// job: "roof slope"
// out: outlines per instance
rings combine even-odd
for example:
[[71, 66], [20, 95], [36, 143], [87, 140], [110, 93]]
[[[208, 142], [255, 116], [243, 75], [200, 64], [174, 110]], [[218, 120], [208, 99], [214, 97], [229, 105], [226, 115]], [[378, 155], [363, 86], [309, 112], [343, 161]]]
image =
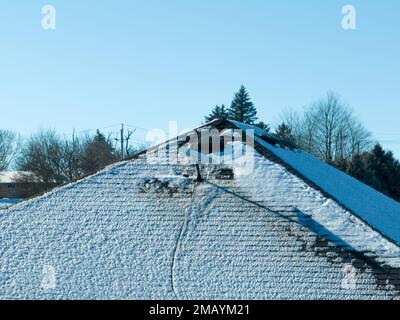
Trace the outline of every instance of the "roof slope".
[[[56, 189], [49, 193], [0, 212], [0, 298], [53, 299], [299, 299], [389, 299], [399, 297], [400, 273], [396, 266], [400, 248], [334, 201], [289, 170], [265, 147], [261, 153], [255, 151], [254, 168], [250, 173], [238, 158], [231, 164], [212, 164], [199, 166], [203, 181], [198, 183], [189, 146], [183, 145], [177, 163], [164, 162], [164, 154], [155, 149], [149, 154], [111, 166], [94, 175], [72, 184]], [[233, 170], [234, 176], [221, 178], [223, 170]]]
[[[319, 160], [306, 152], [299, 150], [292, 150], [272, 145], [264, 141], [260, 138], [256, 138], [258, 142], [280, 159], [300, 173], [303, 176], [314, 183], [332, 197], [390, 239], [400, 245], [400, 203], [375, 190], [341, 171]], [[255, 129], [254, 127], [231, 121], [236, 125], [244, 130]], [[256, 135], [260, 137], [266, 134], [257, 128]]]

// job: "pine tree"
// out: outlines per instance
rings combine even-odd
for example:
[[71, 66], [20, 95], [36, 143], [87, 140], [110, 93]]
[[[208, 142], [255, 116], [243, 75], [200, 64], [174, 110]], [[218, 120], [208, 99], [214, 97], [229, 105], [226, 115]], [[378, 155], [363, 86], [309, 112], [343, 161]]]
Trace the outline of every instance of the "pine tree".
[[344, 158], [339, 158], [334, 162], [334, 166], [338, 168], [340, 170], [344, 172], [347, 172], [349, 169], [349, 162]]
[[97, 130], [96, 134], [87, 144], [84, 149], [83, 153], [81, 157], [81, 166], [84, 173], [87, 174], [92, 173], [98, 170], [103, 168], [107, 165], [115, 161], [116, 157], [114, 153], [114, 150], [111, 144], [99, 130]]
[[395, 159], [392, 152], [383, 150], [383, 149], [378, 143], [370, 152], [366, 152], [360, 155], [355, 155], [347, 166], [347, 173], [375, 189], [389, 196], [398, 201], [400, 201], [400, 165], [399, 161]]
[[216, 105], [209, 115], [205, 117], [206, 122], [209, 122], [215, 119], [221, 119], [226, 120], [228, 117], [229, 116], [228, 111], [223, 103], [221, 106]]
[[283, 139], [285, 139], [292, 135], [292, 129], [284, 122], [277, 127], [275, 134], [279, 137]]
[[255, 123], [255, 126], [263, 130], [268, 133], [269, 133], [271, 129], [269, 124], [267, 124], [262, 121], [260, 123], [259, 121], [256, 125]]
[[234, 120], [245, 123], [249, 124], [253, 124], [257, 119], [257, 111], [255, 105], [251, 101], [249, 94], [244, 86], [242, 85], [238, 92], [234, 96], [231, 106], [229, 109], [229, 117]]
[[276, 128], [275, 135], [276, 135], [283, 140], [285, 140], [293, 144], [295, 144], [295, 140], [296, 140], [292, 132], [292, 128], [288, 126], [285, 122], [283, 122]]
[[379, 182], [379, 186], [382, 192], [400, 201], [400, 164], [394, 157], [392, 151], [385, 151], [379, 144], [374, 147], [371, 153], [368, 164], [369, 165], [368, 169], [372, 172], [374, 176]]
[[356, 154], [349, 162], [346, 166], [346, 172], [355, 178], [365, 183], [367, 183], [367, 170], [364, 162], [365, 154], [364, 155]]

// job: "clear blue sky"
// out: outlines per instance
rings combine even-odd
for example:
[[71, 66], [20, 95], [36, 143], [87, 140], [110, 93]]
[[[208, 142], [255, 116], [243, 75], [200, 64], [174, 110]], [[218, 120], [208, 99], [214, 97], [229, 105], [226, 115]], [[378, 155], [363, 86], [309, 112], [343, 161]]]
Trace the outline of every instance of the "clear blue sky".
[[[311, 0], [248, 0], [146, 0], [140, 1], [104, 0], [100, 1], [56, 0], [39, 1], [14, 0], [0, 3], [0, 127], [14, 130], [26, 135], [41, 127], [52, 127], [63, 133], [107, 126], [122, 122], [146, 128], [167, 128], [169, 120], [177, 120], [180, 129], [197, 125], [215, 104], [229, 104], [235, 91], [244, 83], [259, 111], [259, 118], [274, 125], [279, 121], [279, 116], [283, 108], [300, 108], [321, 96], [328, 90], [337, 91], [353, 108], [367, 127], [400, 157], [400, 0], [365, 0], [361, 1]], [[347, 32], [341, 28], [341, 7], [346, 4], [353, 4], [357, 10], [357, 30]], [[57, 30], [47, 32], [41, 28], [41, 9], [44, 4], [53, 4], [57, 11]]]

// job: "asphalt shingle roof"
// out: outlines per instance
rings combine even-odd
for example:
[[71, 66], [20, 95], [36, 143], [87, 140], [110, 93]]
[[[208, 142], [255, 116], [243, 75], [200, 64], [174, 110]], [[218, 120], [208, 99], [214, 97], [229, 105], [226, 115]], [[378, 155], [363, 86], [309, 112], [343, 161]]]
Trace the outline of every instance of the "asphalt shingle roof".
[[[133, 159], [116, 164], [80, 181], [58, 188], [47, 194], [0, 212], [0, 298], [51, 299], [391, 299], [400, 297], [400, 273], [397, 265], [400, 249], [397, 245], [318, 187], [289, 166], [270, 150], [258, 144], [256, 149], [254, 170], [248, 175], [238, 163], [199, 165], [202, 181], [197, 181], [196, 166], [183, 155], [173, 164], [149, 160], [148, 155], [143, 154]], [[164, 156], [152, 148], [151, 158], [158, 160]], [[222, 127], [228, 123], [212, 122], [212, 126]]]

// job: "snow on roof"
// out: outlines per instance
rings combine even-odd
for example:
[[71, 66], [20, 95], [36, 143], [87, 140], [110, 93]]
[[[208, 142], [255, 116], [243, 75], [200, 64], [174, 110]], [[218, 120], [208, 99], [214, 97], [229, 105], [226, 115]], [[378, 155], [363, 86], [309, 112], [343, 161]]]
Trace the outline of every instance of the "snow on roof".
[[14, 205], [19, 202], [23, 200], [19, 199], [8, 199], [0, 198], [0, 209], [5, 209], [13, 205]]
[[[319, 227], [313, 229], [320, 234], [331, 233], [331, 239], [335, 244], [339, 242], [350, 250], [356, 250], [360, 252], [367, 252], [378, 257], [380, 262], [396, 267], [400, 267], [400, 247], [377, 232], [375, 228], [371, 228], [356, 216], [343, 207], [336, 201], [309, 186], [304, 180], [288, 172], [285, 168], [278, 164], [272, 164], [263, 156], [256, 152], [254, 168], [253, 172], [241, 174], [240, 166], [237, 176], [241, 185], [252, 193], [252, 198], [261, 203], [271, 197], [271, 187], [266, 181], [278, 180], [279, 183], [274, 184], [273, 196], [275, 202], [290, 204], [303, 215], [312, 219]], [[289, 150], [271, 146], [262, 140], [256, 138], [257, 141], [283, 160], [287, 159], [282, 153], [292, 153], [294, 158], [306, 167], [311, 164], [322, 180], [327, 179], [333, 180], [338, 179], [337, 174], [330, 172], [326, 173], [326, 166], [318, 160], [300, 151], [294, 152]], [[301, 174], [306, 173], [295, 161], [294, 166]], [[311, 157], [313, 161], [308, 163], [301, 157]], [[301, 194], [289, 191], [299, 189], [305, 190]], [[356, 197], [365, 195], [353, 191], [352, 195]], [[384, 214], [380, 208], [376, 213]], [[341, 187], [340, 179], [336, 186]], [[272, 170], [267, 168], [272, 166], [276, 167]], [[316, 185], [320, 186], [317, 179]], [[372, 201], [378, 199], [373, 197]], [[273, 171], [273, 177], [270, 176]]]
[[[400, 295], [399, 280], [394, 277], [399, 271], [400, 248], [327, 195], [314, 188], [298, 175], [294, 174], [271, 156], [255, 151], [253, 170], [247, 170], [242, 159], [236, 159], [229, 165], [213, 164], [200, 166], [203, 182], [196, 181], [196, 169], [190, 160], [180, 159], [176, 164], [149, 162], [145, 155], [110, 166], [92, 176], [56, 189], [42, 196], [0, 211], [0, 241], [3, 245], [0, 254], [0, 298], [119, 299], [362, 299], [392, 298]], [[260, 139], [255, 140], [272, 155], [290, 162], [290, 157]], [[220, 180], [217, 173], [228, 168], [235, 172], [232, 179]], [[349, 289], [344, 281], [350, 273], [358, 281]], [[195, 149], [180, 153], [180, 157], [194, 157]], [[293, 157], [309, 163], [299, 152], [293, 152]], [[315, 163], [324, 176], [325, 167]], [[293, 159], [293, 165], [307, 173]], [[154, 151], [152, 157], [164, 156]], [[387, 271], [380, 265], [391, 266]]]
[[[259, 138], [267, 133], [258, 130], [256, 133], [256, 141], [267, 149], [284, 162], [323, 190], [341, 204], [393, 241], [400, 245], [400, 203], [390, 198], [339, 170], [329, 165], [309, 154], [300, 150], [291, 150], [272, 145]], [[231, 121], [237, 126], [243, 130], [256, 129], [254, 126], [246, 125]]]
[[293, 151], [270, 145], [259, 139], [258, 141], [276, 156], [295, 169], [306, 178], [314, 183], [343, 205], [369, 224], [386, 236], [400, 245], [400, 203], [390, 198], [350, 176], [339, 170], [319, 160], [307, 153], [299, 150]]

